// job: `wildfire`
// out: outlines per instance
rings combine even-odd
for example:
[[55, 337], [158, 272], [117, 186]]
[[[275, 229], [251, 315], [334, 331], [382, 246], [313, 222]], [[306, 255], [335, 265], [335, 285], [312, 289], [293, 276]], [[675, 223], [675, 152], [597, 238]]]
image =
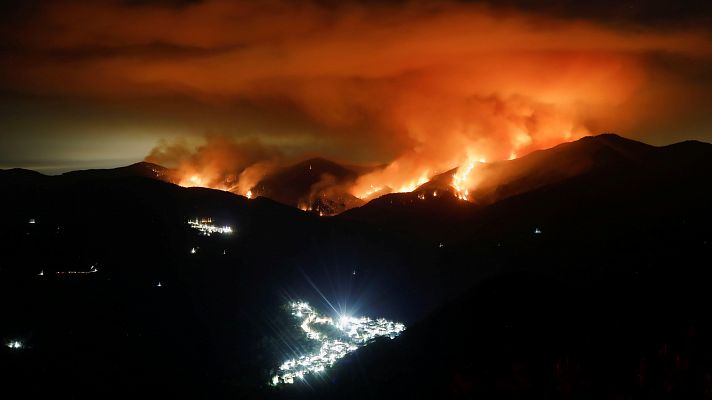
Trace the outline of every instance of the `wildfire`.
[[397, 193], [412, 192], [420, 186], [428, 182], [430, 178], [429, 172], [426, 170], [420, 174], [417, 178], [405, 181], [405, 183], [401, 183], [393, 190], [390, 189], [389, 185], [378, 185], [370, 184], [368, 190], [353, 194], [357, 197], [364, 200], [368, 199], [392, 192]]
[[412, 192], [418, 187], [428, 182], [429, 180], [428, 172], [423, 172], [417, 180], [411, 181], [399, 187], [400, 188], [394, 191], [400, 193], [407, 192]]
[[249, 198], [252, 198], [252, 193], [250, 189], [245, 192], [238, 190], [239, 186], [232, 179], [217, 177], [207, 172], [201, 173], [186, 172], [179, 168], [173, 171], [174, 180], [179, 186], [186, 187], [202, 187], [236, 193], [244, 195]]
[[465, 181], [474, 167], [474, 163], [471, 163], [466, 166], [462, 172], [458, 169], [458, 172], [453, 175], [453, 181], [452, 185], [455, 190], [456, 197], [466, 201], [469, 194], [469, 190], [464, 186]]
[[378, 186], [370, 185], [370, 189], [360, 194], [358, 194], [355, 196], [361, 199], [367, 199], [384, 190], [384, 186]]
[[486, 158], [479, 158], [478, 162], [471, 158], [465, 165], [459, 167], [453, 177], [452, 182], [452, 186], [455, 191], [455, 196], [462, 200], [468, 200], [469, 196], [469, 189], [472, 184], [471, 180], [472, 176], [471, 175], [474, 168], [477, 163], [486, 163]]
[[[449, 183], [453, 194], [459, 199], [471, 202], [472, 190], [482, 178], [476, 165], [486, 163], [490, 160], [499, 161], [513, 160], [534, 150], [549, 147], [582, 136], [588, 132], [582, 127], [576, 134], [572, 130], [575, 125], [566, 115], [556, 117], [553, 122], [548, 120], [546, 126], [553, 132], [546, 136], [518, 127], [512, 127], [505, 140], [495, 141], [467, 136], [469, 127], [453, 131], [453, 138], [441, 137], [441, 146], [425, 147], [404, 154], [384, 167], [372, 170], [359, 176], [349, 187], [342, 182], [319, 181], [320, 194], [324, 196], [331, 191], [335, 193], [347, 192], [359, 199], [367, 201], [389, 193], [413, 192], [441, 172], [457, 168]], [[273, 160], [266, 162], [258, 162], [241, 169], [234, 170], [224, 166], [209, 157], [191, 157], [173, 170], [173, 181], [182, 186], [190, 187], [199, 186], [233, 192], [251, 199], [256, 197], [255, 189], [268, 174], [284, 165], [285, 161]], [[301, 202], [294, 205], [305, 211], [313, 211], [309, 202]], [[207, 150], [206, 146], [200, 150], [207, 154], [213, 154], [215, 150]], [[321, 215], [332, 214], [316, 208]], [[437, 197], [439, 193], [433, 191], [432, 196]], [[214, 147], [222, 147], [221, 142]]]
[[196, 175], [192, 175], [186, 180], [181, 181], [179, 184], [182, 186], [200, 186], [203, 184], [203, 180], [200, 176]]

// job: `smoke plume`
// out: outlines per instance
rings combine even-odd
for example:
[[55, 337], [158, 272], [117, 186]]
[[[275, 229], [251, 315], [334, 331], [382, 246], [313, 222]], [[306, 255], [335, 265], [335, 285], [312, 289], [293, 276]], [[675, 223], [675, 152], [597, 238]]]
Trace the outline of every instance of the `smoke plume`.
[[[57, 1], [44, 6], [26, 28], [35, 33], [12, 39], [26, 51], [13, 55], [11, 69], [6, 58], [0, 63], [4, 86], [51, 96], [76, 96], [117, 103], [140, 100], [167, 108], [165, 98], [182, 98], [202, 109], [208, 108], [235, 124], [221, 136], [209, 136], [197, 147], [185, 142], [161, 142], [146, 159], [176, 166], [182, 183], [224, 188], [244, 193], [284, 155], [292, 161], [307, 153], [356, 163], [389, 164], [386, 168], [364, 175], [348, 191], [366, 199], [374, 191], [409, 190], [438, 172], [483, 161], [509, 159], [599, 130], [625, 132], [638, 122], [675, 112], [675, 104], [696, 89], [667, 64], [662, 68], [659, 59], [709, 62], [712, 49], [708, 33], [696, 27], [655, 30], [642, 26], [605, 24], [599, 20], [537, 14], [514, 9], [500, 9], [467, 2], [430, 3], [422, 2], [324, 4], [316, 2], [206, 0], [179, 4]], [[462, 176], [465, 187], [472, 180]], [[245, 137], [261, 137], [260, 143]]]

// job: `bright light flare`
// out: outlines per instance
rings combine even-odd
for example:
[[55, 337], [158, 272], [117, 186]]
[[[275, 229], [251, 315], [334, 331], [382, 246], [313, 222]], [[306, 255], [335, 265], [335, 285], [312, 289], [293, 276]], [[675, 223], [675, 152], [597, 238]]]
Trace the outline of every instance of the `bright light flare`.
[[233, 234], [233, 228], [229, 226], [224, 226], [220, 227], [212, 224], [212, 219], [206, 219], [200, 220], [197, 219], [193, 220], [189, 220], [188, 223], [190, 227], [199, 231], [206, 236], [210, 236], [213, 234]]
[[18, 340], [14, 340], [6, 343], [6, 347], [16, 350], [24, 348], [24, 344], [20, 341]]
[[[304, 379], [307, 374], [324, 372], [327, 368], [332, 366], [339, 359], [361, 347], [366, 346], [378, 337], [386, 336], [392, 339], [399, 335], [405, 328], [404, 324], [385, 320], [381, 318], [375, 320], [365, 317], [356, 318], [348, 315], [341, 315], [335, 320], [327, 316], [319, 315], [307, 302], [293, 302], [289, 304], [291, 315], [301, 321], [300, 327], [308, 339], [319, 341], [321, 346], [318, 352], [301, 356], [295, 359], [288, 360], [279, 366], [279, 372], [270, 379], [270, 384], [274, 386], [294, 383], [295, 379]], [[338, 333], [332, 335], [318, 332], [312, 325], [322, 325], [336, 328]]]

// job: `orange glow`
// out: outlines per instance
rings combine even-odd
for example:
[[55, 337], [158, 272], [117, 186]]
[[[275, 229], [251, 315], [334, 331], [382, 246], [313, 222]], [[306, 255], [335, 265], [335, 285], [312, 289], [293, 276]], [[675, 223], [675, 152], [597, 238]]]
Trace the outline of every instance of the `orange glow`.
[[473, 169], [475, 165], [475, 161], [469, 161], [464, 165], [459, 167], [457, 171], [453, 176], [452, 186], [455, 190], [455, 194], [459, 199], [464, 200], [468, 200], [469, 190], [469, 184], [468, 180]]
[[[478, 179], [478, 162], [512, 159], [602, 130], [624, 131], [636, 121], [674, 109], [678, 99], [670, 95], [650, 54], [693, 59], [710, 59], [712, 46], [708, 33], [679, 28], [659, 31], [621, 27], [592, 20], [559, 18], [509, 9], [495, 9], [468, 2], [446, 2], [433, 7], [422, 1], [404, 2], [397, 7], [353, 3], [323, 8], [316, 2], [204, 0], [166, 8], [147, 1], [127, 6], [122, 2], [48, 2], [26, 28], [34, 34], [15, 38], [14, 47], [26, 49], [0, 64], [7, 88], [49, 97], [66, 96], [109, 102], [178, 98], [220, 114], [242, 112], [228, 123], [195, 123], [195, 137], [210, 131], [203, 143], [162, 141], [145, 159], [175, 169], [175, 181], [184, 186], [207, 186], [253, 197], [260, 179], [282, 164], [311, 155], [386, 166], [361, 175], [347, 193], [366, 200], [388, 193], [412, 191], [437, 174], [457, 168], [451, 184], [458, 197], [470, 200]], [[66, 58], [35, 58], [37, 54], [66, 54]]]
[[188, 183], [182, 183], [183, 186], [187, 186], [189, 184], [193, 186], [199, 186], [203, 184], [203, 180], [198, 176], [197, 175], [193, 175], [188, 179]]

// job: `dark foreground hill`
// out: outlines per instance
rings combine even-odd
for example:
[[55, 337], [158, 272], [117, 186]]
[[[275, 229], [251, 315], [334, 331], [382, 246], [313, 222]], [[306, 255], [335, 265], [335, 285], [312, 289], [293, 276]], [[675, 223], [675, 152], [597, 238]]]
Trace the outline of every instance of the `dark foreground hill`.
[[[585, 172], [485, 206], [471, 206], [466, 212], [438, 214], [443, 220], [431, 216], [436, 207], [428, 210], [417, 200], [396, 219], [393, 211], [376, 218], [378, 208], [370, 210], [369, 222], [377, 224], [379, 218], [419, 232], [439, 232], [445, 244], [455, 246], [463, 268], [479, 268], [483, 259], [496, 264], [497, 271], [478, 282], [468, 293], [431, 314], [392, 343], [388, 341], [366, 348], [343, 363], [331, 377], [338, 385], [316, 381], [314, 391], [324, 398], [361, 398], [365, 396], [443, 398], [690, 398], [712, 393], [712, 325], [704, 315], [712, 300], [707, 283], [712, 276], [712, 188], [709, 178], [712, 167], [712, 152], [709, 144], [688, 142], [657, 149], [606, 135], [557, 147], [557, 157], [579, 145], [587, 155]], [[284, 394], [314, 397], [308, 389]], [[352, 210], [355, 218], [364, 210]]]
[[[363, 313], [412, 322], [442, 301], [443, 293], [426, 290], [441, 269], [425, 267], [440, 264], [437, 248], [350, 223], [322, 218], [264, 198], [251, 200], [225, 192], [198, 188], [185, 188], [150, 178], [101, 173], [51, 177], [22, 170], [0, 171], [0, 209], [5, 210], [0, 228], [0, 303], [8, 306], [0, 326], [0, 374], [9, 394], [16, 391], [21, 398], [48, 396], [55, 398], [118, 398], [146, 396], [215, 397], [220, 395], [264, 397], [269, 376], [290, 352], [290, 337], [302, 335], [282, 315], [282, 305], [290, 300], [303, 299], [327, 311], [326, 300]], [[188, 220], [212, 218], [217, 225], [230, 225], [236, 231], [230, 236], [202, 236], [188, 226]], [[4, 345], [20, 339], [25, 347], [18, 351]], [[406, 249], [423, 247], [413, 255]]]
[[[689, 142], [657, 149], [611, 136], [599, 135], [531, 156], [583, 157], [589, 167], [540, 185], [522, 170], [510, 176], [527, 190], [513, 190], [493, 203], [468, 203], [446, 195], [421, 200], [417, 193], [389, 195], [335, 218], [321, 218], [264, 198], [252, 200], [219, 191], [183, 188], [148, 177], [103, 175], [49, 177], [22, 170], [0, 171], [0, 209], [5, 210], [0, 229], [0, 300], [4, 306], [0, 337], [5, 342], [21, 338], [26, 347], [19, 351], [4, 346], [0, 352], [0, 376], [8, 398], [120, 398], [149, 396], [191, 398], [663, 398], [701, 397], [712, 392], [712, 327], [708, 321], [712, 231], [711, 145]], [[378, 341], [338, 362], [334, 369], [293, 387], [271, 388], [265, 383], [275, 367], [291, 354], [299, 329], [285, 322], [280, 305], [299, 297], [328, 312], [330, 304], [363, 314], [404, 321], [409, 328], [397, 339]], [[188, 227], [187, 220], [206, 217], [235, 228], [233, 236], [201, 236]], [[90, 271], [93, 266], [97, 273], [68, 275], [66, 271]], [[541, 165], [522, 157], [523, 166]]]

